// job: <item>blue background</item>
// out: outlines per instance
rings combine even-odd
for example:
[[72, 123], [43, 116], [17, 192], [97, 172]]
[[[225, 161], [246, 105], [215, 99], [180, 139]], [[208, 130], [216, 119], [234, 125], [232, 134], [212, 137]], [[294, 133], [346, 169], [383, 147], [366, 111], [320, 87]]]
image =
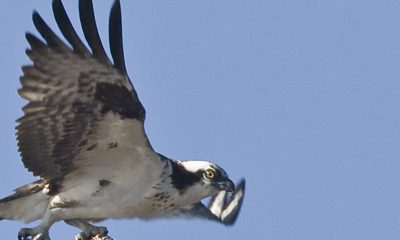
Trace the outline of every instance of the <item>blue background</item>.
[[[400, 1], [396, 0], [201, 0], [122, 0], [125, 52], [128, 70], [147, 112], [146, 128], [151, 141], [156, 150], [175, 159], [207, 159], [224, 167], [236, 181], [244, 176], [247, 180], [247, 194], [241, 214], [235, 226], [229, 228], [215, 223], [199, 220], [112, 220], [104, 222], [115, 239], [299, 239], [400, 239], [400, 146]], [[20, 108], [26, 103], [16, 94], [21, 66], [29, 62], [23, 51], [28, 45], [24, 37], [24, 31], [35, 31], [31, 19], [32, 10], [37, 9], [55, 30], [56, 26], [51, 11], [51, 1], [19, 1], [0, 2], [0, 61], [1, 153], [0, 196], [6, 196], [15, 188], [35, 179], [24, 169], [17, 152], [14, 134], [15, 119], [22, 115]], [[112, 1], [94, 1], [99, 29], [107, 47], [108, 14]], [[54, 226], [51, 233], [54, 239], [72, 239], [78, 231], [62, 223]], [[2, 239], [14, 239], [22, 223], [3, 221], [0, 225]], [[64, 1], [68, 12], [79, 32], [77, 1]]]

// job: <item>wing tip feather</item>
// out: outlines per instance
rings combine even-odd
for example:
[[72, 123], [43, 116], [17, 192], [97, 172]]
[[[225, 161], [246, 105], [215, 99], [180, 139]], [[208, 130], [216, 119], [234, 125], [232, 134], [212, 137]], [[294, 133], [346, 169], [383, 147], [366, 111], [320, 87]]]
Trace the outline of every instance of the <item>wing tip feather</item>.
[[108, 65], [112, 65], [106, 53], [99, 35], [94, 13], [93, 4], [92, 0], [79, 0], [79, 14], [82, 28], [83, 32], [88, 44], [92, 51], [93, 56], [102, 63]]
[[41, 40], [33, 34], [29, 32], [26, 32], [25, 35], [26, 39], [31, 47], [31, 49], [39, 49], [46, 48], [46, 44]]
[[122, 29], [121, 4], [119, 0], [115, 0], [110, 11], [109, 26], [109, 39], [111, 54], [113, 59], [114, 65], [121, 73], [127, 75], [123, 48]]
[[59, 28], [61, 32], [65, 38], [72, 46], [74, 51], [78, 54], [82, 56], [90, 56], [91, 54], [79, 37], [74, 28], [67, 14], [63, 4], [61, 0], [53, 0], [52, 6], [53, 12], [54, 17]]
[[40, 34], [44, 39], [49, 46], [54, 48], [55, 50], [62, 51], [68, 51], [69, 49], [65, 44], [52, 30], [37, 11], [33, 11], [32, 18], [34, 24], [36, 28]]

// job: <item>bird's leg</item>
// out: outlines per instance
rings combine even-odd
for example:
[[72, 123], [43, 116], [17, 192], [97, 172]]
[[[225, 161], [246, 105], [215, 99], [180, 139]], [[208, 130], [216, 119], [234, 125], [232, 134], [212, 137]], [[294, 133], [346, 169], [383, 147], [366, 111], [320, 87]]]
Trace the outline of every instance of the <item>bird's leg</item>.
[[97, 237], [97, 239], [107, 240], [111, 240], [111, 238], [107, 236], [108, 232], [107, 228], [105, 227], [98, 227], [88, 223], [88, 222], [83, 220], [77, 219], [72, 219], [70, 220], [64, 220], [66, 223], [72, 226], [79, 228], [82, 232], [79, 234], [75, 236], [75, 240], [89, 240], [94, 238]]
[[18, 240], [29, 240], [27, 239], [36, 240], [50, 240], [49, 234], [49, 230], [55, 221], [49, 214], [46, 214], [43, 218], [41, 223], [36, 227], [32, 228], [21, 228], [19, 232], [18, 233]]

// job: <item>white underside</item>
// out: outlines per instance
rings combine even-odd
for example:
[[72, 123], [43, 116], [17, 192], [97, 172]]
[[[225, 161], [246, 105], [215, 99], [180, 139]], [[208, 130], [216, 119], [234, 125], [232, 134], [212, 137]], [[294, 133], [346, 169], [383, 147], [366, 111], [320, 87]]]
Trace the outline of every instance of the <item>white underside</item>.
[[[112, 113], [108, 113], [110, 121], [103, 121], [111, 124], [104, 124], [98, 132], [104, 134], [96, 137], [98, 138], [96, 149], [80, 155], [76, 160], [79, 169], [72, 172], [64, 178], [62, 192], [52, 198], [49, 205], [50, 212], [54, 212], [58, 217], [63, 219], [70, 218], [83, 218], [90, 219], [116, 217], [150, 217], [152, 213], [149, 208], [146, 197], [151, 195], [154, 191], [153, 186], [159, 182], [165, 164], [160, 159], [159, 155], [148, 147], [142, 124], [135, 120], [122, 120], [116, 121]], [[110, 181], [109, 185], [103, 187], [98, 184], [102, 180]], [[114, 148], [109, 147], [109, 143], [118, 143], [118, 146]], [[132, 132], [144, 134], [133, 135]], [[57, 208], [58, 205], [67, 207], [61, 208]]]
[[[171, 169], [164, 173], [166, 161], [160, 161], [160, 156], [149, 147], [142, 124], [135, 120], [116, 120], [113, 114], [109, 113], [103, 124], [98, 132], [104, 134], [97, 136], [96, 149], [80, 155], [76, 160], [79, 169], [72, 172], [64, 178], [62, 191], [50, 200], [49, 207], [45, 215], [50, 215], [57, 221], [63, 219], [92, 219], [115, 218], [149, 218], [163, 216], [178, 208], [198, 201], [208, 194], [203, 189], [193, 188], [193, 194], [182, 195], [171, 185], [169, 177]], [[156, 201], [152, 196], [166, 190], [170, 196], [167, 202]], [[110, 184], [101, 188], [99, 184], [99, 180], [108, 180]], [[118, 143], [117, 147], [109, 149], [109, 143]], [[162, 178], [166, 181], [160, 185]]]
[[[97, 126], [96, 141], [88, 138], [88, 145], [96, 144], [95, 149], [81, 152], [73, 161], [76, 170], [71, 172], [63, 178], [58, 194], [51, 197], [47, 196], [46, 189], [30, 196], [10, 202], [8, 206], [0, 206], [0, 216], [9, 219], [17, 219], [29, 222], [35, 220], [42, 219], [43, 225], [48, 226], [57, 221], [68, 219], [94, 219], [117, 218], [149, 218], [166, 216], [178, 208], [187, 206], [194, 203], [211, 194], [210, 190], [199, 184], [192, 186], [186, 193], [181, 195], [179, 191], [172, 187], [169, 177], [172, 171], [170, 167], [164, 168], [168, 162], [161, 160], [159, 155], [150, 148], [142, 124], [134, 119], [116, 119], [112, 113], [108, 113], [102, 122], [102, 126]], [[168, 200], [158, 199], [153, 196], [161, 192], [168, 192], [169, 196]], [[37, 207], [33, 208], [27, 207], [31, 203]], [[117, 142], [115, 147], [109, 146]]]
[[[150, 196], [154, 190], [152, 187], [157, 183], [161, 174], [162, 168], [161, 161], [159, 166], [154, 166], [153, 161], [144, 161], [139, 168], [128, 165], [123, 166], [119, 165], [114, 167], [100, 167], [94, 168], [92, 167], [84, 168], [72, 173], [66, 177], [63, 184], [64, 186], [62, 192], [52, 198], [50, 202], [50, 208], [55, 208], [50, 211], [63, 213], [59, 216], [63, 219], [70, 218], [93, 218], [126, 217], [132, 216], [139, 217], [148, 217], [149, 213], [148, 205], [146, 207], [146, 196]], [[102, 186], [98, 183], [103, 180], [110, 181], [110, 185]], [[57, 208], [57, 206], [64, 206], [66, 207]]]

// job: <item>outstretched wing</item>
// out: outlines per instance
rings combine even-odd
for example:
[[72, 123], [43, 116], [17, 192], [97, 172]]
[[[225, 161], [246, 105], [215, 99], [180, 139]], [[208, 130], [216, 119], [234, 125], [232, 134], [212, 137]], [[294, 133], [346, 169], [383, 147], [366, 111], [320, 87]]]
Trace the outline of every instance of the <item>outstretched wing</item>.
[[238, 185], [233, 193], [229, 197], [227, 191], [220, 191], [219, 193], [212, 197], [207, 207], [202, 202], [198, 202], [185, 208], [178, 209], [174, 214], [188, 217], [192, 217], [203, 218], [216, 221], [224, 224], [225, 225], [233, 225], [238, 217], [243, 202], [245, 191], [245, 181], [243, 178]]
[[[91, 50], [86, 47], [76, 33], [70, 21], [60, 0], [53, 0], [53, 10], [56, 21], [62, 33], [72, 48], [64, 43], [48, 26], [37, 12], [33, 12], [33, 21], [44, 42], [32, 34], [27, 32], [26, 36], [31, 48], [25, 51], [34, 64], [23, 68], [23, 75], [20, 79], [22, 87], [19, 91], [20, 96], [28, 100], [28, 104], [23, 108], [24, 116], [18, 120], [17, 135], [19, 149], [25, 167], [35, 175], [48, 180], [61, 178], [73, 170], [81, 167], [117, 164], [127, 158], [119, 157], [118, 154], [126, 154], [126, 149], [139, 152], [144, 155], [156, 156], [151, 147], [144, 130], [145, 111], [127, 75], [123, 53], [120, 2], [116, 0], [111, 10], [109, 25], [110, 48], [113, 62], [107, 57], [100, 39], [97, 29], [91, 0], [80, 0], [79, 5], [81, 23], [85, 37]], [[112, 149], [115, 156], [107, 160], [95, 160], [98, 156]], [[122, 150], [116, 152], [117, 147]]]

